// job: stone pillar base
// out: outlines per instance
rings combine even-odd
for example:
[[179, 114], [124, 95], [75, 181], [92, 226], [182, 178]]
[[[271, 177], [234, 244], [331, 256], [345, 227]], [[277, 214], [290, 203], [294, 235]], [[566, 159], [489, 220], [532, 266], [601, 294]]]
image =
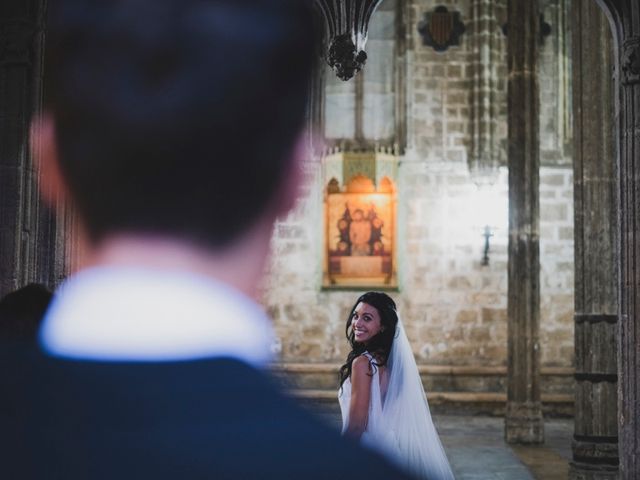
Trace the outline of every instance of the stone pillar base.
[[576, 461], [570, 461], [569, 480], [619, 480], [619, 474], [617, 466], [597, 465], [584, 464]]
[[540, 444], [544, 443], [544, 423], [541, 404], [540, 402], [528, 402], [524, 403], [512, 402], [508, 402], [505, 420], [505, 439], [508, 443], [517, 444]]
[[573, 456], [573, 460], [570, 464], [570, 471], [569, 478], [572, 480], [616, 480], [619, 478], [618, 467], [619, 462], [618, 451], [618, 445], [615, 438], [601, 436], [589, 438], [579, 437], [576, 435], [572, 444]]

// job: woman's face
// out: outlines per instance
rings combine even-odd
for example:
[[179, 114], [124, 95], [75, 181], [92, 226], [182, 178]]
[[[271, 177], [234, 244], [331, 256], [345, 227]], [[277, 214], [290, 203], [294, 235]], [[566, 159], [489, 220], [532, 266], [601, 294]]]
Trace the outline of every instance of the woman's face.
[[360, 302], [355, 309], [351, 321], [351, 325], [354, 332], [356, 342], [366, 344], [376, 335], [381, 331], [382, 325], [380, 315], [376, 308], [366, 303]]

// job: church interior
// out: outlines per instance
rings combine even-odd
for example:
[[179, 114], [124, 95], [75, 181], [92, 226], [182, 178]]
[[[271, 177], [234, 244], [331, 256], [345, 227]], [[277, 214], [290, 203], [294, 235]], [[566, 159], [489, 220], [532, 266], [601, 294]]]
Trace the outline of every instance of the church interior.
[[[413, 348], [427, 396], [457, 478], [634, 479], [640, 475], [639, 291], [640, 232], [636, 194], [640, 187], [640, 4], [633, 0], [315, 0], [326, 40], [318, 61], [308, 112], [307, 158], [303, 165], [304, 187], [295, 210], [276, 224], [261, 302], [275, 325], [273, 373], [296, 398], [331, 422], [336, 422], [338, 371], [348, 352], [344, 326], [352, 303], [365, 290], [384, 290], [394, 298]], [[28, 121], [41, 107], [47, 73], [41, 66], [46, 46], [46, 0], [6, 0], [0, 6], [0, 295], [35, 281], [55, 289], [82, 260], [72, 205], [58, 218], [40, 202], [35, 186], [39, 175], [28, 147]]]

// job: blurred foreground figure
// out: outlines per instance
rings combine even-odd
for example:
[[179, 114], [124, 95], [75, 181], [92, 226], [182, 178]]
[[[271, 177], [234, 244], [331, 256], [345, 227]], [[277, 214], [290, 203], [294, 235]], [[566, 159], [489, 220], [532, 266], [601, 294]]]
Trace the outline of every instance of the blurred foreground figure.
[[67, 198], [79, 211], [88, 254], [82, 270], [63, 284], [45, 319], [36, 352], [4, 349], [0, 362], [3, 397], [0, 412], [3, 460], [0, 468], [21, 470], [1, 473], [3, 478], [119, 479], [130, 478], [285, 479], [404, 478], [380, 458], [322, 426], [277, 391], [262, 369], [270, 358], [271, 323], [253, 299], [264, 268], [274, 220], [293, 206], [299, 181], [305, 106], [316, 42], [309, 2], [301, 0], [110, 0], [57, 0], [49, 2], [46, 108], [31, 130], [42, 172], [44, 198]]
[[24, 342], [31, 343], [35, 342], [37, 332], [52, 297], [52, 293], [44, 286], [39, 284], [30, 284], [4, 296], [0, 301], [0, 339], [12, 342]]

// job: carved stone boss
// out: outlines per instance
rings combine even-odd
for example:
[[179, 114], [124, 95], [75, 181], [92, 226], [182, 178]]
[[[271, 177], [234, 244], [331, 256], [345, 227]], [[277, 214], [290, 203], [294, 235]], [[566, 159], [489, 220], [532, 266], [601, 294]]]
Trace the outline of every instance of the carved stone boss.
[[340, 79], [347, 81], [363, 68], [367, 58], [365, 47], [367, 39], [369, 22], [375, 10], [382, 0], [316, 0], [316, 5], [322, 15], [324, 22], [325, 44], [323, 48], [323, 54], [326, 61]]

